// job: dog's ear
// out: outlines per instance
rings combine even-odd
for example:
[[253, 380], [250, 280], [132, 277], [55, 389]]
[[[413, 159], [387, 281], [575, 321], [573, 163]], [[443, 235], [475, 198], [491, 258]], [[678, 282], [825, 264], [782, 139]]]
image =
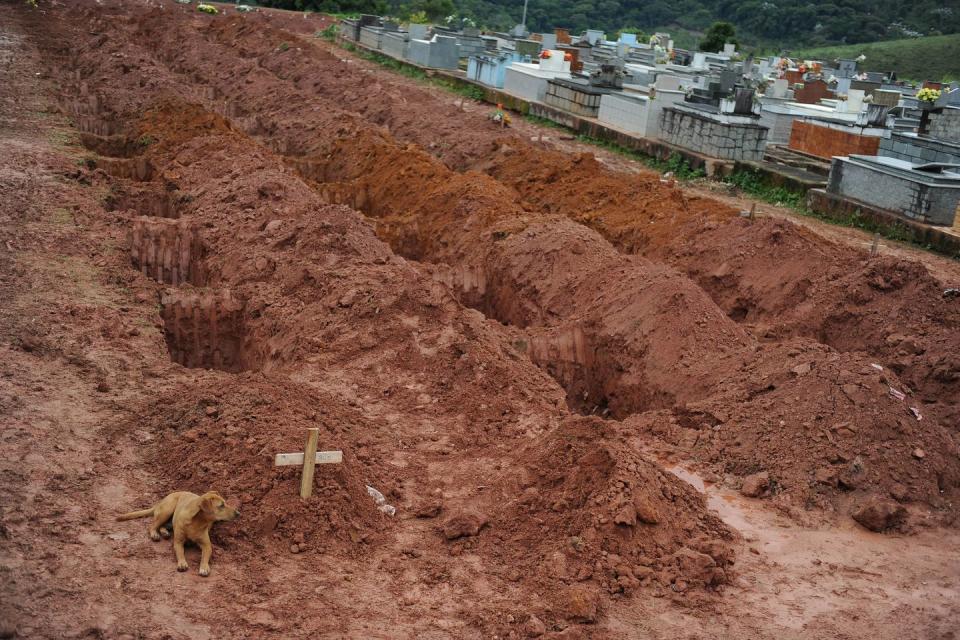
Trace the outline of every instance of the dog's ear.
[[218, 499], [217, 495], [211, 492], [203, 495], [200, 501], [200, 510], [208, 516], [213, 517], [215, 513], [215, 505]]

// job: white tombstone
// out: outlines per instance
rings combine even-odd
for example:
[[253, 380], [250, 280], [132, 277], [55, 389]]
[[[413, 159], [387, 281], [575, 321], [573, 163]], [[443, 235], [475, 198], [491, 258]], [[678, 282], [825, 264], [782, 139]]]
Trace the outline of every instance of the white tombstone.
[[694, 52], [693, 59], [691, 65], [690, 65], [692, 69], [707, 69], [706, 58], [706, 54], [703, 52]]
[[654, 86], [657, 91], [676, 91], [680, 89], [680, 78], [676, 76], [667, 74], [659, 74], [656, 78]]
[[846, 104], [848, 113], [858, 113], [862, 110], [865, 94], [865, 90], [849, 89], [847, 93], [847, 99]]
[[725, 43], [723, 49], [723, 55], [730, 57], [734, 56], [736, 52], [736, 45], [731, 43]]
[[776, 79], [769, 87], [766, 92], [769, 97], [781, 99], [787, 97], [787, 93], [789, 86], [787, 79]]
[[565, 60], [565, 52], [558, 50], [548, 50], [549, 57], [540, 59], [539, 64], [540, 71], [563, 72], [569, 72], [570, 68], [571, 62]]

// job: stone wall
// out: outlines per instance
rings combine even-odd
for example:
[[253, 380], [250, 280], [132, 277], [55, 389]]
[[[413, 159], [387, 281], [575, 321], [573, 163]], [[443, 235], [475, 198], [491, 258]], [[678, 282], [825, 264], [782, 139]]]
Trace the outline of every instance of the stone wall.
[[960, 108], [944, 108], [941, 113], [932, 113], [930, 116], [930, 122], [928, 132], [929, 136], [948, 141], [960, 143]]
[[792, 126], [788, 148], [828, 160], [834, 156], [844, 156], [853, 154], [864, 155], [877, 155], [881, 138], [877, 136], [865, 135], [857, 130], [846, 131], [801, 120], [795, 120]]
[[955, 220], [960, 194], [960, 179], [955, 185], [939, 183], [935, 176], [925, 175], [921, 172], [886, 166], [863, 158], [835, 157], [832, 162], [827, 192], [859, 201], [926, 224], [952, 226]]
[[698, 113], [673, 107], [667, 107], [660, 113], [660, 138], [669, 143], [710, 157], [743, 161], [760, 161], [764, 153], [768, 131], [767, 127], [761, 125], [754, 119], [744, 117], [735, 119], [708, 113]]
[[579, 84], [564, 80], [550, 80], [547, 85], [544, 97], [544, 103], [583, 117], [597, 117], [599, 111], [601, 98], [604, 92], [599, 91], [585, 84]]
[[955, 143], [918, 136], [912, 133], [892, 132], [890, 137], [881, 140], [878, 155], [900, 159], [917, 164], [935, 163], [951, 163], [960, 164], [960, 143]]
[[598, 118], [600, 122], [630, 134], [642, 136], [646, 135], [647, 129], [647, 121], [649, 112], [648, 105], [649, 100], [644, 97], [632, 97], [619, 94], [609, 94], [601, 96]]

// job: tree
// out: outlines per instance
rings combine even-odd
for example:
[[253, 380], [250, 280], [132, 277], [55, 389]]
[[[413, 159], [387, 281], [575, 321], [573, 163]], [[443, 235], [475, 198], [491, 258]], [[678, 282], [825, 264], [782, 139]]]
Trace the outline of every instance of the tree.
[[722, 50], [725, 44], [734, 44], [739, 46], [739, 42], [737, 39], [734, 25], [728, 22], [714, 22], [707, 30], [704, 38], [700, 43], [700, 50], [708, 52], [718, 52]]
[[422, 12], [433, 22], [443, 21], [447, 16], [451, 15], [456, 11], [452, 0], [417, 0], [410, 5], [413, 12]]

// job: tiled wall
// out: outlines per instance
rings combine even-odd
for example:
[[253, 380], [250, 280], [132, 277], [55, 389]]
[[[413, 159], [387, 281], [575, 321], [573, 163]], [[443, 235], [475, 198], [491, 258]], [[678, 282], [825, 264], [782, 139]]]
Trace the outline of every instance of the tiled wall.
[[799, 120], [795, 120], [793, 124], [788, 148], [829, 160], [832, 156], [845, 156], [853, 154], [866, 155], [877, 155], [881, 138], [877, 136], [868, 136], [844, 131]]

